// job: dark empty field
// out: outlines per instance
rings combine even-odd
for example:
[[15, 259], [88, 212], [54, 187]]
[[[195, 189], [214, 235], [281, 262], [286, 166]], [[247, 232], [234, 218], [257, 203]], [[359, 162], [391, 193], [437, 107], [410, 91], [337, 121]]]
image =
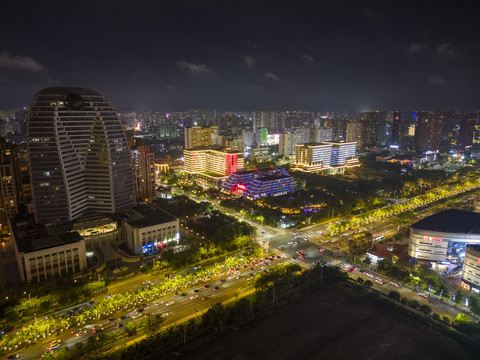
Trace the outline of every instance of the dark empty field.
[[252, 359], [272, 360], [291, 359], [451, 359], [479, 359], [472, 349], [467, 349], [459, 342], [431, 328], [426, 324], [415, 319], [387, 304], [348, 288], [334, 288], [316, 292], [299, 299], [263, 318], [256, 320], [242, 328], [182, 356], [183, 359], [204, 360], [227, 359], [231, 360]]

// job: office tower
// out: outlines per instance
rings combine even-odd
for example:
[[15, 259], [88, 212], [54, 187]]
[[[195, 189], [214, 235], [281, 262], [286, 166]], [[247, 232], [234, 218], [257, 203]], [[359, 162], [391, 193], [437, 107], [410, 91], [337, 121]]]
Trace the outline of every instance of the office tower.
[[310, 138], [315, 140], [314, 141], [314, 142], [319, 143], [319, 142], [332, 141], [333, 133], [333, 129], [329, 128], [320, 128], [314, 127], [312, 133], [313, 131], [313, 133]]
[[19, 209], [19, 203], [21, 199], [21, 181], [18, 163], [18, 155], [15, 144], [9, 143], [3, 138], [0, 138], [0, 227], [8, 226], [8, 219], [17, 214]]
[[209, 146], [213, 145], [217, 145], [219, 132], [218, 126], [205, 127], [197, 126], [191, 127], [184, 127], [185, 135], [185, 149], [191, 149], [197, 147]]
[[441, 136], [442, 126], [442, 119], [434, 113], [430, 112], [421, 112], [423, 113], [418, 113], [417, 124], [415, 131], [415, 147], [417, 152], [420, 153], [427, 151], [435, 151], [439, 148]]
[[102, 95], [88, 89], [59, 87], [45, 89], [37, 93], [31, 105], [27, 124], [29, 165], [36, 222], [41, 224], [50, 223], [58, 219], [73, 220], [88, 212], [112, 213], [125, 211], [135, 205], [133, 174], [131, 167], [130, 151], [121, 122], [111, 105]]
[[152, 199], [156, 197], [155, 170], [154, 157], [154, 153], [150, 146], [146, 145], [145, 139], [135, 139], [132, 143], [131, 151], [132, 163], [134, 175], [135, 189], [136, 197], [142, 199]]
[[254, 132], [257, 132], [257, 129], [266, 128], [270, 133], [282, 131], [286, 128], [286, 115], [284, 112], [272, 111], [255, 111], [253, 114], [253, 126]]

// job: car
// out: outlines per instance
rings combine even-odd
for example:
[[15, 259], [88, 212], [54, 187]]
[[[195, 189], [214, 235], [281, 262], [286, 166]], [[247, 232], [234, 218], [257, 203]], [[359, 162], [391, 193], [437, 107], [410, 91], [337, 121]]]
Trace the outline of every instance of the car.
[[222, 283], [223, 283], [227, 280], [225, 279], [220, 279], [219, 281]]
[[213, 290], [218, 290], [220, 288], [217, 286], [213, 288], [215, 289]]
[[118, 324], [119, 329], [121, 327], [127, 326], [126, 325], [125, 323], [122, 323]]
[[165, 305], [168, 306], [172, 305], [176, 302], [172, 301], [167, 302]]
[[299, 243], [299, 241], [297, 241], [294, 243], [298, 245]]
[[203, 288], [209, 288], [211, 286], [207, 284], [203, 286], [205, 287]]
[[192, 300], [199, 297], [198, 296], [197, 294], [190, 296], [191, 301]]
[[294, 256], [292, 256], [292, 259], [295, 260], [297, 258]]
[[279, 249], [280, 250], [281, 250], [285, 247], [281, 246], [277, 248]]
[[146, 309], [140, 308], [136, 310], [138, 314], [139, 313], [141, 313]]
[[164, 304], [164, 301], [162, 301], [157, 303], [156, 302], [155, 307], [158, 307]]
[[88, 333], [87, 332], [87, 330], [85, 329], [80, 329], [76, 334], [76, 336], [80, 336], [80, 335]]
[[161, 313], [161, 318], [164, 318], [170, 315], [169, 313], [163, 313], [162, 315]]
[[288, 245], [292, 245], [294, 243], [292, 242], [288, 242]]
[[325, 250], [321, 248], [316, 248], [317, 251], [322, 252]]
[[82, 330], [80, 329], [73, 329], [71, 332], [71, 334], [77, 334]]
[[184, 293], [180, 294], [184, 297], [189, 295], [187, 293]]
[[4, 334], [9, 332], [15, 330], [15, 327], [13, 326], [8, 326], [4, 328], [1, 332], [1, 334]]
[[[138, 318], [139, 317], [143, 315], [140, 313], [136, 313], [138, 314], [135, 314], [131, 317], [134, 319]], [[95, 329], [94, 332], [95, 334]]]
[[6, 360], [10, 360], [19, 358], [20, 356], [20, 354], [13, 354], [9, 355], [6, 359]]
[[49, 348], [50, 350], [59, 348], [61, 345], [62, 341], [60, 340], [55, 340], [51, 342]]
[[198, 289], [196, 289], [192, 291], [196, 292], [194, 293], [201, 291]]
[[123, 315], [119, 318], [122, 320], [124, 320], [128, 318], [128, 315]]

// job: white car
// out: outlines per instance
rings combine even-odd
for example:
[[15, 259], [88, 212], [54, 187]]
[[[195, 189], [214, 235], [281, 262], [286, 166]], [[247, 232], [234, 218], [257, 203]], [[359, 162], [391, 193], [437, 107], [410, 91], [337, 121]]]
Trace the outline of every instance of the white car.
[[163, 313], [161, 316], [161, 318], [164, 318], [170, 315], [169, 313]]
[[172, 305], [176, 302], [172, 301], [167, 302], [165, 305], [168, 306]]

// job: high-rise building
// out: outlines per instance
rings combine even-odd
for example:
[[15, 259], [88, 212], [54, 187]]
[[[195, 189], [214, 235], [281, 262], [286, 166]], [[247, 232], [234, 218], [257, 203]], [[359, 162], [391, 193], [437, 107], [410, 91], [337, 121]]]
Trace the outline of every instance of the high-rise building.
[[114, 213], [124, 211], [135, 206], [133, 174], [131, 166], [130, 151], [122, 125], [116, 113], [109, 102], [101, 95], [91, 90], [79, 88], [56, 87], [45, 89], [37, 93], [30, 108], [27, 125], [28, 139], [29, 166], [36, 223], [42, 224], [49, 223], [59, 219], [73, 220], [88, 212]]
[[212, 148], [196, 149], [192, 150], [184, 149], [184, 168], [186, 173], [191, 174], [210, 174], [217, 177], [225, 177], [243, 168], [244, 164], [243, 152], [229, 150], [219, 147], [210, 147]]
[[417, 152], [420, 153], [427, 151], [435, 151], [439, 148], [441, 136], [442, 124], [442, 119], [434, 113], [430, 112], [421, 112], [423, 113], [418, 113], [417, 124], [415, 131], [415, 147]]
[[190, 127], [184, 127], [185, 141], [185, 149], [192, 149], [197, 147], [201, 147], [214, 145], [218, 145], [218, 140], [219, 130], [218, 126], [205, 127], [197, 126]]
[[137, 141], [137, 138], [133, 142], [131, 150], [132, 163], [134, 175], [135, 189], [136, 197], [142, 199], [152, 199], [156, 197], [155, 168], [154, 157], [154, 153], [150, 146], [146, 145], [145, 141]]
[[346, 141], [349, 142], [357, 142], [358, 146], [362, 148], [362, 123], [360, 122], [350, 122], [347, 124]]
[[18, 163], [18, 157], [15, 144], [9, 143], [3, 138], [0, 138], [0, 227], [8, 226], [8, 219], [12, 217], [18, 213], [19, 208], [18, 208], [22, 190], [20, 174]]

